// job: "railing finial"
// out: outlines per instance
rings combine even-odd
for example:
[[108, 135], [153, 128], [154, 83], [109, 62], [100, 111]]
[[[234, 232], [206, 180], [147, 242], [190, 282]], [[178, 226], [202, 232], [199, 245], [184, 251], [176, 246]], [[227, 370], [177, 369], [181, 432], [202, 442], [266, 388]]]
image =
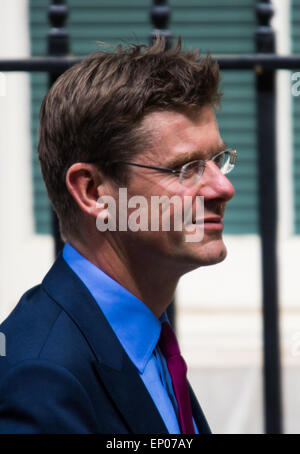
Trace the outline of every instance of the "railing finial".
[[48, 16], [51, 27], [50, 31], [48, 34], [48, 55], [55, 56], [66, 56], [69, 52], [69, 37], [65, 25], [68, 15], [68, 8], [64, 0], [52, 0], [49, 9]]
[[259, 0], [256, 9], [256, 13], [258, 21], [258, 26], [256, 34], [256, 51], [259, 53], [274, 53], [276, 45], [275, 38], [275, 34], [270, 22], [272, 18], [274, 13], [274, 9], [271, 0]]
[[153, 43], [157, 36], [164, 36], [166, 39], [166, 50], [172, 46], [172, 34], [168, 29], [168, 25], [171, 15], [171, 11], [169, 6], [167, 0], [153, 0], [153, 2], [150, 14], [151, 19], [154, 29], [150, 36], [150, 42]]

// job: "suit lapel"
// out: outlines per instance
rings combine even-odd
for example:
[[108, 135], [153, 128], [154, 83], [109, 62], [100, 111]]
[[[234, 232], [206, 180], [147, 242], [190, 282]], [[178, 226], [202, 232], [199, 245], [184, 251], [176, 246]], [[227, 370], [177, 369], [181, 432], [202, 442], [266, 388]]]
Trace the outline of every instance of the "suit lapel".
[[106, 366], [105, 364], [97, 362], [93, 363], [104, 385], [112, 399], [133, 433], [140, 434], [168, 434], [167, 429], [157, 409], [131, 361], [127, 356], [124, 360], [122, 370], [119, 371]]
[[202, 410], [194, 393], [189, 383], [189, 388], [191, 401], [192, 413], [199, 432], [199, 434], [211, 434], [211, 431]]
[[42, 287], [69, 315], [77, 325], [88, 342], [97, 359], [93, 363], [100, 380], [132, 432], [137, 433], [168, 434], [167, 429], [152, 399], [140, 377], [137, 370], [128, 357], [95, 300], [85, 286], [60, 255], [42, 282]]

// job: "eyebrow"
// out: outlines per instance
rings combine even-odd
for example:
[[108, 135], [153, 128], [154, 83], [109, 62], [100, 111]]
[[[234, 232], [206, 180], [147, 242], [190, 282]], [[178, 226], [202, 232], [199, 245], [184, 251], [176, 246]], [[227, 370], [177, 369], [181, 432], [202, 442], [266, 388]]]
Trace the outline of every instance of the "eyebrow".
[[184, 153], [180, 153], [182, 154], [176, 156], [165, 164], [168, 168], [174, 168], [189, 162], [191, 162], [195, 160], [205, 160], [204, 155], [214, 156], [217, 153], [225, 150], [228, 144], [223, 141], [221, 144], [208, 151], [203, 151], [199, 150], [191, 152]]

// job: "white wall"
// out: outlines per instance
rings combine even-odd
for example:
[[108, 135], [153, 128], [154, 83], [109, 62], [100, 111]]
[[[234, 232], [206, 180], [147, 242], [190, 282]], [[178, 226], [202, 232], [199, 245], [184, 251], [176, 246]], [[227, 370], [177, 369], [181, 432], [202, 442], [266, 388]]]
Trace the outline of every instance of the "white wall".
[[[0, 320], [4, 319], [25, 290], [38, 283], [51, 264], [53, 247], [51, 238], [47, 236], [35, 235], [33, 225], [30, 126], [30, 105], [29, 76], [24, 73], [5, 73], [6, 85], [6, 95], [0, 97], [0, 153], [1, 157], [0, 174], [0, 202], [2, 214], [0, 228]], [[27, 0], [0, 0], [0, 58], [29, 57], [28, 12]]]

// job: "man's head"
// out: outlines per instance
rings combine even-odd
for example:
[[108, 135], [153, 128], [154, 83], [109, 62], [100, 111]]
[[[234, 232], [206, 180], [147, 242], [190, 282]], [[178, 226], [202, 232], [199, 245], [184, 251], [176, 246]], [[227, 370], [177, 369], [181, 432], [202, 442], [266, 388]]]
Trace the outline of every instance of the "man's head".
[[[55, 83], [42, 103], [38, 150], [43, 175], [50, 200], [59, 218], [62, 235], [66, 239], [83, 237], [86, 225], [93, 220], [96, 231], [97, 207], [92, 202], [105, 193], [114, 193], [115, 189], [126, 186], [130, 195], [173, 195], [175, 190], [182, 198], [185, 193], [175, 176], [123, 164], [119, 161], [173, 169], [193, 159], [210, 159], [222, 145], [213, 109], [220, 102], [218, 65], [210, 57], [200, 58], [197, 52], [183, 52], [179, 42], [175, 49], [165, 51], [165, 42], [158, 39], [152, 47], [132, 46], [124, 49], [119, 46], [115, 52], [96, 52], [64, 73]], [[208, 264], [222, 260], [225, 256], [225, 247], [222, 241], [220, 229], [207, 226], [202, 245], [182, 245], [178, 234], [173, 236], [163, 232], [136, 232], [132, 245], [138, 241], [154, 253], [193, 262]], [[192, 196], [203, 195], [206, 200], [205, 209], [210, 217], [223, 217], [225, 204], [233, 195], [233, 188], [227, 179], [213, 163], [209, 162], [199, 184], [188, 191]], [[131, 232], [123, 238], [130, 244]]]

